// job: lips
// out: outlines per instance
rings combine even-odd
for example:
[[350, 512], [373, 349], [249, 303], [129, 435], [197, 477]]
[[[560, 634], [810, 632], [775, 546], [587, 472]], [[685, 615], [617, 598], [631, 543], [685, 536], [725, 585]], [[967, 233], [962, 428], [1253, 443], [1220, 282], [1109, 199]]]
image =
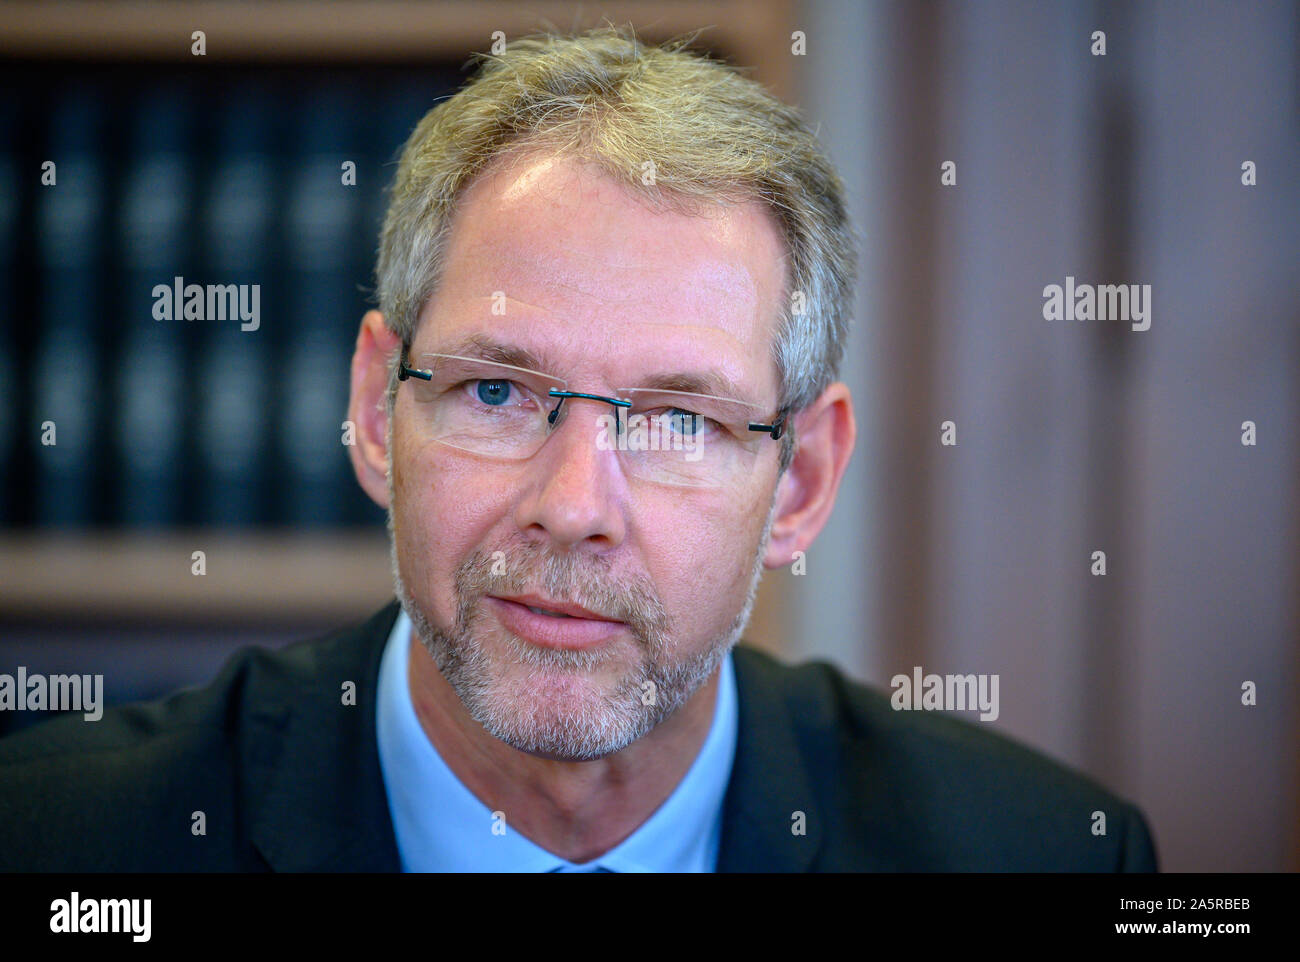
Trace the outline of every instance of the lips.
[[574, 604], [546, 599], [536, 595], [525, 595], [523, 596], [494, 596], [504, 600], [525, 606], [537, 614], [559, 617], [564, 617], [606, 622], [619, 622], [619, 619], [606, 616], [589, 610]]
[[630, 630], [627, 624], [576, 605], [552, 600], [533, 595], [507, 598], [488, 595], [486, 602], [504, 627], [518, 637], [530, 643], [544, 647], [575, 650], [595, 648], [625, 638]]

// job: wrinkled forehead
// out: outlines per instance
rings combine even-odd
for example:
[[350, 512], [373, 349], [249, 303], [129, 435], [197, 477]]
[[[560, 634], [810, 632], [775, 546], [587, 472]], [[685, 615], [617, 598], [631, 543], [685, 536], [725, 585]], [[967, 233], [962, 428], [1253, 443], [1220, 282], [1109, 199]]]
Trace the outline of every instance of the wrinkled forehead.
[[770, 350], [786, 282], [785, 251], [774, 218], [761, 203], [704, 207], [699, 214], [652, 209], [629, 189], [588, 165], [544, 156], [493, 171], [477, 179], [462, 195], [447, 243], [440, 287], [421, 313], [417, 349], [460, 354], [452, 348], [475, 342], [511, 345], [530, 353], [542, 370], [573, 382], [594, 380], [606, 387], [639, 386], [650, 376], [672, 372], [711, 372], [720, 385], [733, 384], [758, 403], [775, 399], [777, 383]]

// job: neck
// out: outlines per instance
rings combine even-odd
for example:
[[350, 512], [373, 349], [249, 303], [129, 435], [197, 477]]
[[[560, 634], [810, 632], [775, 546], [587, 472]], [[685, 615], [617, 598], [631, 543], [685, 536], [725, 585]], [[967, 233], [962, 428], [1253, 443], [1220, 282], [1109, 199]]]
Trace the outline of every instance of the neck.
[[699, 753], [711, 727], [719, 677], [717, 670], [683, 706], [644, 736], [613, 755], [591, 761], [571, 762], [537, 757], [518, 750], [489, 734], [471, 717], [422, 644], [414, 637], [409, 645], [408, 677], [411, 697], [421, 728], [452, 773], [491, 811], [504, 811], [508, 825], [541, 847], [572, 862], [581, 863], [599, 857], [627, 838], [671, 795]]

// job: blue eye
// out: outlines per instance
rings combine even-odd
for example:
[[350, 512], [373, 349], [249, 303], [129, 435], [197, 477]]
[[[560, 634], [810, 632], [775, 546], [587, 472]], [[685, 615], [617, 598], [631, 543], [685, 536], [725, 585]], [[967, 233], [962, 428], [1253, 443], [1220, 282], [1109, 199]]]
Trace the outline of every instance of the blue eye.
[[673, 430], [686, 436], [694, 436], [699, 434], [703, 431], [705, 419], [703, 416], [678, 408], [674, 408], [665, 420]]
[[477, 384], [477, 397], [485, 404], [492, 406], [500, 406], [509, 400], [511, 382], [506, 380], [480, 380]]

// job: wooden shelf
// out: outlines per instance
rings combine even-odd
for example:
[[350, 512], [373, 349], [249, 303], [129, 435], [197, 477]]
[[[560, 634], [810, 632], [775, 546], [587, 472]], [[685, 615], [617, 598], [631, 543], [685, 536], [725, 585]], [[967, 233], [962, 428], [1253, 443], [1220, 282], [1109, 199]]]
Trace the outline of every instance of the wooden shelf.
[[[167, 531], [155, 534], [37, 534], [0, 537], [0, 619], [220, 622], [328, 622], [367, 615], [393, 596], [387, 533], [381, 529], [345, 534], [305, 534], [294, 532]], [[206, 574], [192, 574], [192, 554], [199, 549], [205, 553]]]

